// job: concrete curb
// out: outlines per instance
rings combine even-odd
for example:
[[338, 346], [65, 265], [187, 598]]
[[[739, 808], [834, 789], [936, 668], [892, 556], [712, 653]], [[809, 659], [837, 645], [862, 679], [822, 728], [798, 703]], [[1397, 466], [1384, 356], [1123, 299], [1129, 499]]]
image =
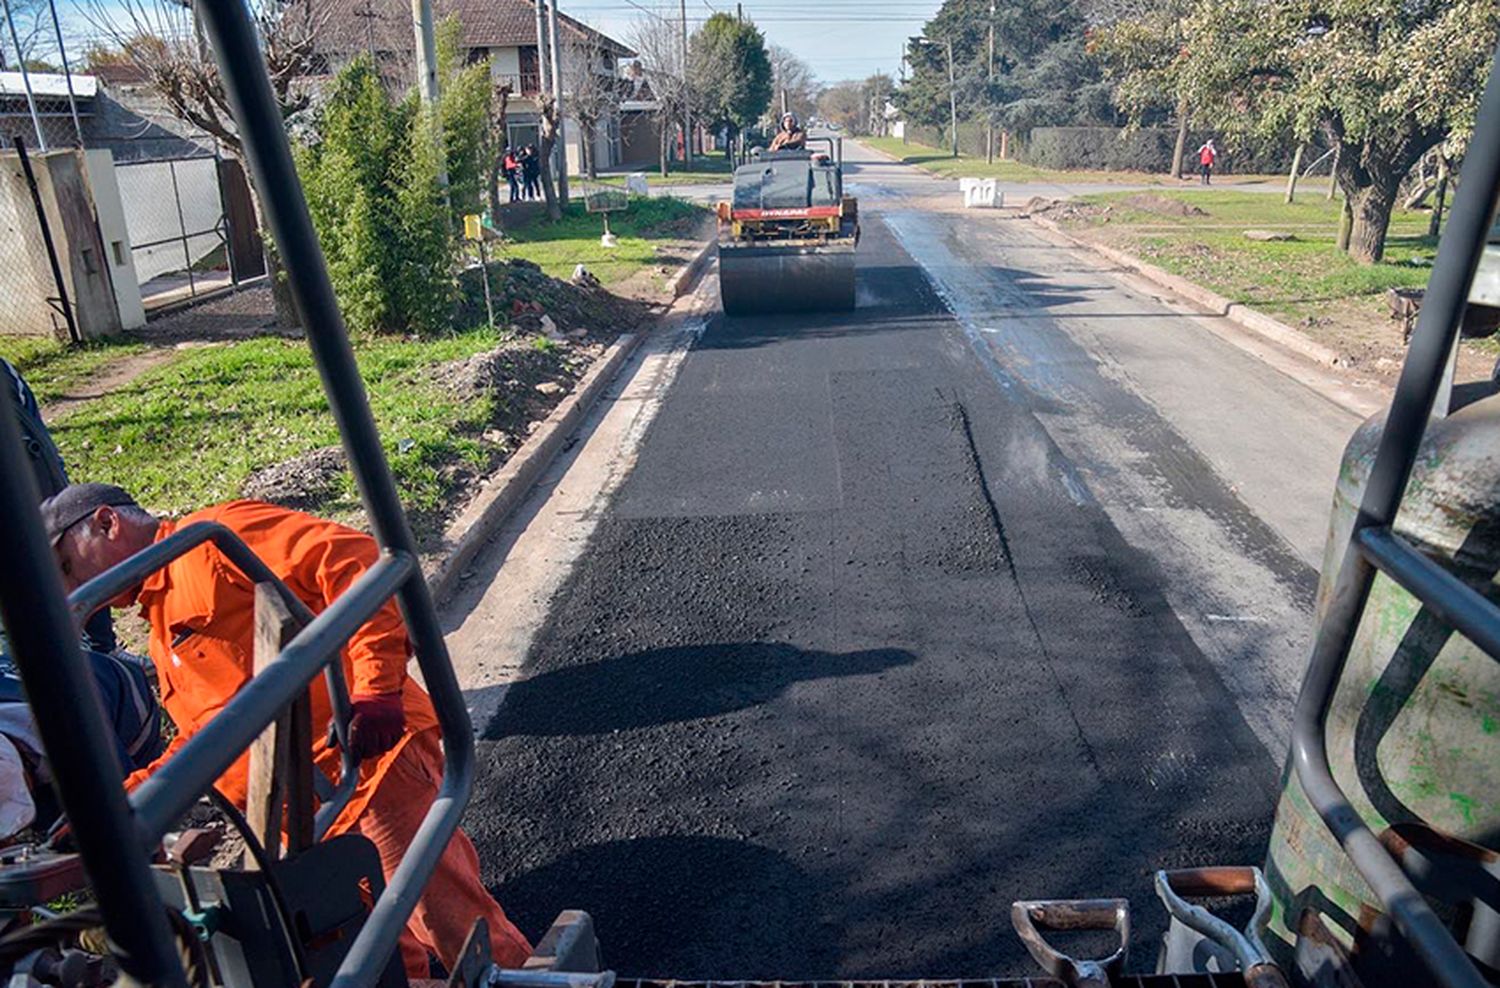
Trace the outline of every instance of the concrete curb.
[[1138, 274], [1215, 315], [1221, 316], [1269, 341], [1328, 367], [1337, 366], [1341, 358], [1337, 352], [1308, 338], [1293, 328], [1259, 311], [1231, 300], [1124, 252], [1079, 238], [1065, 231], [1054, 221], [1039, 216], [1028, 216], [1032, 222], [1074, 245], [1094, 252], [1114, 263]]
[[715, 238], [704, 244], [690, 261], [679, 272], [672, 284], [673, 299], [679, 298], [691, 290], [693, 285], [707, 267], [715, 251], [717, 242]]
[[525, 499], [537, 479], [550, 465], [603, 392], [641, 343], [645, 333], [622, 334], [511, 458], [490, 479], [482, 491], [445, 532], [444, 543], [448, 548], [447, 555], [429, 568], [427, 577], [434, 599], [441, 603], [454, 591], [465, 570], [483, 546]]

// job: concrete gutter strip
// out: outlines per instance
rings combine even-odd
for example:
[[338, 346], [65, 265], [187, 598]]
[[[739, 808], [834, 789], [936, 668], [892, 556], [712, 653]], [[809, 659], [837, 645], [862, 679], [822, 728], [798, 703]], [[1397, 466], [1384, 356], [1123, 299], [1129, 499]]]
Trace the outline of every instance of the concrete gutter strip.
[[482, 491], [446, 531], [444, 539], [449, 554], [428, 569], [427, 578], [435, 600], [441, 603], [449, 596], [480, 549], [522, 503], [533, 486], [583, 420], [595, 402], [640, 344], [644, 333], [622, 334], [580, 381], [572, 393], [566, 396], [513, 456], [488, 481]]
[[[447, 555], [428, 567], [426, 575], [435, 600], [441, 603], [452, 593], [478, 552], [523, 502], [533, 486], [581, 424], [597, 400], [639, 346], [645, 333], [622, 334], [498, 472], [490, 476], [480, 493], [444, 533]], [[714, 256], [715, 241], [704, 244], [673, 281], [674, 300], [691, 290]]]
[[715, 254], [717, 244], [717, 240], [711, 240], [702, 246], [694, 256], [679, 272], [672, 284], [672, 295], [675, 300], [690, 291], [697, 280], [707, 268]]
[[1077, 246], [1094, 252], [1122, 267], [1129, 269], [1215, 315], [1221, 316], [1241, 327], [1327, 367], [1337, 366], [1342, 358], [1336, 351], [1307, 338], [1304, 334], [1266, 314], [1217, 294], [1193, 282], [1145, 262], [1130, 254], [1077, 237], [1065, 231], [1054, 221], [1039, 216], [1029, 216], [1032, 222]]

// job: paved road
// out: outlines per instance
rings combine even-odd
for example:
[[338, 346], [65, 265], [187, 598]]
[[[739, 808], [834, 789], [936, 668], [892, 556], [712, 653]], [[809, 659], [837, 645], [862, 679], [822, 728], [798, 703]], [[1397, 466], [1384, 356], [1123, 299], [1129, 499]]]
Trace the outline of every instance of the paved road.
[[[633, 976], [794, 978], [1019, 975], [1030, 967], [1006, 917], [1016, 897], [1125, 894], [1137, 912], [1136, 966], [1150, 965], [1161, 924], [1148, 876], [1157, 867], [1261, 860], [1296, 667], [1305, 648], [1323, 508], [1351, 416], [1213, 334], [1220, 329], [1150, 297], [1013, 220], [935, 209], [929, 180], [869, 157], [850, 166], [865, 214], [856, 313], [708, 320], [653, 399], [651, 422], [595, 505], [571, 509], [590, 531], [531, 639], [523, 675], [486, 731], [471, 828], [501, 901], [533, 936], [564, 906], [594, 913], [610, 965]], [[506, 620], [481, 585], [448, 618], [470, 660]], [[505, 541], [475, 568], [498, 588], [512, 571]], [[556, 490], [583, 483], [565, 464]], [[574, 455], [609, 458], [592, 440]]]

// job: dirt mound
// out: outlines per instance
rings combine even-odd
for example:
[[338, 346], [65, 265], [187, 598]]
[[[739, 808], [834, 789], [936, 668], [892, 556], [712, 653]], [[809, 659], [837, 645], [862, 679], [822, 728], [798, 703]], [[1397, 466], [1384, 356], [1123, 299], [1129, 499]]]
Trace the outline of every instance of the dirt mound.
[[[649, 315], [649, 308], [643, 303], [616, 295], [595, 284], [576, 284], [546, 275], [535, 263], [517, 258], [489, 264], [490, 285], [497, 324], [514, 326], [523, 331], [534, 332], [542, 328], [541, 317], [546, 314], [561, 332], [585, 331], [588, 338], [611, 341], [620, 333], [631, 331]], [[463, 297], [456, 325], [471, 325], [484, 322], [486, 314], [480, 268], [476, 265], [463, 272], [461, 279]]]
[[1111, 211], [1111, 206], [1034, 196], [1021, 208], [1024, 215], [1042, 216], [1054, 221], [1089, 220], [1100, 218], [1107, 222]]
[[432, 379], [446, 391], [461, 399], [470, 400], [503, 394], [523, 396], [539, 384], [573, 378], [573, 360], [564, 345], [538, 346], [534, 337], [509, 340], [490, 350], [436, 366], [431, 371]]
[[1131, 208], [1160, 215], [1174, 217], [1200, 217], [1211, 215], [1195, 205], [1176, 199], [1150, 193], [1138, 193], [1123, 200], [1122, 204]]
[[283, 462], [259, 469], [246, 479], [241, 488], [244, 497], [268, 502], [299, 510], [312, 510], [329, 501], [347, 468], [347, 462], [342, 447], [331, 446], [313, 450]]

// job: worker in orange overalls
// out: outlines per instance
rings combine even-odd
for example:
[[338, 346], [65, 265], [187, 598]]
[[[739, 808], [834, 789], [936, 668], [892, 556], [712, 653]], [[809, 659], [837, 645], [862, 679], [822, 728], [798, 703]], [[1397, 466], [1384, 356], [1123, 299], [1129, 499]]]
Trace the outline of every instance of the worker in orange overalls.
[[[218, 522], [236, 534], [315, 613], [322, 612], [378, 560], [378, 546], [371, 537], [335, 523], [264, 503], [241, 500], [207, 508], [175, 522], [154, 518], [120, 488], [103, 484], [71, 485], [41, 504], [42, 516], [69, 591], [139, 551], [195, 522]], [[406, 674], [411, 648], [394, 599], [351, 637], [342, 658], [351, 693], [350, 748], [361, 764], [358, 787], [329, 833], [361, 833], [375, 844], [388, 880], [437, 794], [443, 763], [435, 712], [425, 691]], [[116, 608], [138, 605], [151, 626], [150, 654], [157, 669], [162, 702], [180, 732], [160, 759], [126, 779], [126, 787], [135, 787], [214, 717], [252, 676], [254, 585], [211, 544], [202, 544], [109, 603]], [[505, 968], [521, 967], [532, 948], [482, 885], [477, 852], [461, 828], [447, 846], [403, 933], [399, 947], [408, 976], [429, 976], [428, 949], [452, 971], [475, 918], [487, 919], [495, 961]], [[243, 808], [248, 780], [248, 754], [241, 757], [215, 784], [223, 795]], [[341, 756], [335, 745], [322, 737], [314, 742], [314, 763], [332, 780], [337, 778]], [[316, 677], [310, 687], [313, 725], [327, 724], [333, 713], [323, 678]]]

